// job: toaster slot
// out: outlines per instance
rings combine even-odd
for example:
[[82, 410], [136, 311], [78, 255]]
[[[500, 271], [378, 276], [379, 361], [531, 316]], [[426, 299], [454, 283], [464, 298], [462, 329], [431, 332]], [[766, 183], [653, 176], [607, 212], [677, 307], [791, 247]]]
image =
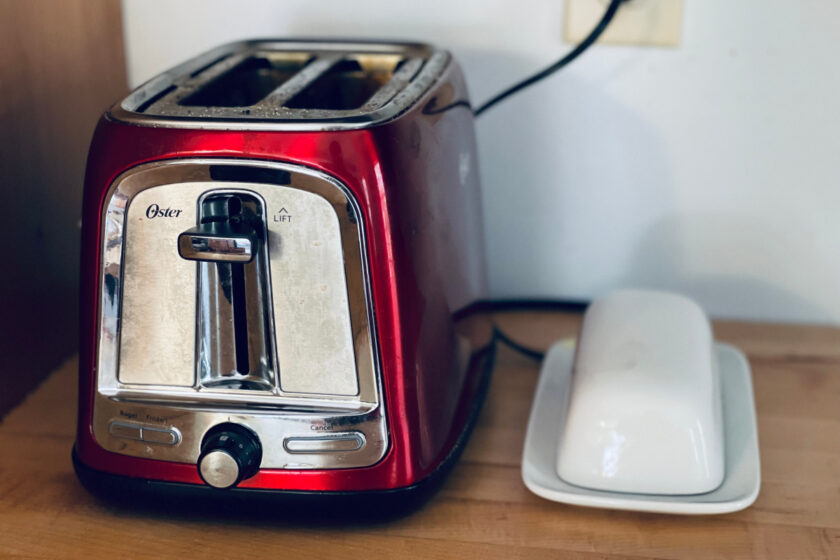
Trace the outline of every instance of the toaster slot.
[[180, 106], [228, 107], [245, 107], [253, 105], [263, 99], [274, 90], [302, 70], [314, 58], [309, 53], [273, 53], [269, 56], [252, 57], [248, 58], [214, 80], [206, 84], [194, 93], [179, 101]]
[[347, 110], [358, 109], [389, 81], [404, 59], [398, 55], [370, 54], [360, 55], [340, 60], [302, 91], [286, 103], [286, 107], [294, 109]]

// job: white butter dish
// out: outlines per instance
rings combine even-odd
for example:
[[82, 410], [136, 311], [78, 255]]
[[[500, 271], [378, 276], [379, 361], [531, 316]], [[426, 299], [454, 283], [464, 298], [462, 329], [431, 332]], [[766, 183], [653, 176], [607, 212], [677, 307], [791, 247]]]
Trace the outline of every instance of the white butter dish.
[[586, 312], [575, 358], [567, 417], [561, 432], [557, 463], [558, 475], [568, 483], [599, 490], [653, 494], [698, 494], [712, 491], [723, 482], [724, 460], [718, 373], [712, 349], [713, 339], [708, 319], [697, 304], [685, 297], [670, 293], [622, 289], [592, 302]]
[[[749, 365], [743, 354], [732, 346], [709, 341], [710, 366], [715, 373], [710, 383], [693, 386], [692, 391], [707, 392], [710, 386], [716, 395], [702, 395], [702, 403], [711, 402], [712, 417], [705, 421], [714, 430], [714, 402], [720, 402], [720, 458], [722, 462], [719, 482], [712, 476], [706, 477], [707, 492], [685, 491], [689, 483], [704, 480], [695, 473], [686, 476], [663, 474], [657, 463], [657, 458], [669, 456], [670, 449], [658, 447], [657, 443], [669, 445], [669, 438], [649, 437], [631, 431], [638, 427], [633, 421], [622, 424], [622, 420], [632, 419], [632, 414], [600, 406], [597, 398], [588, 399], [591, 413], [622, 425], [634, 438], [642, 437], [642, 447], [650, 456], [648, 463], [641, 457], [625, 463], [610, 454], [610, 446], [578, 441], [567, 421], [571, 418], [570, 401], [573, 388], [573, 370], [576, 356], [601, 369], [610, 364], [616, 365], [615, 354], [586, 357], [587, 352], [598, 354], [594, 344], [588, 349], [586, 345], [592, 332], [581, 333], [587, 337], [577, 349], [575, 339], [561, 341], [552, 346], [544, 361], [530, 416], [523, 455], [522, 472], [523, 481], [532, 492], [549, 500], [585, 506], [681, 514], [720, 514], [744, 509], [756, 500], [760, 486], [760, 466], [755, 411]], [[671, 405], [674, 398], [690, 401], [698, 400], [678, 387], [658, 392], [646, 388], [641, 395], [635, 394], [636, 388], [631, 384], [619, 390], [609, 388], [613, 405], [619, 409], [634, 402], [664, 414], [672, 424], [680, 424], [682, 414], [702, 416], [697, 404], [688, 405], [681, 414]], [[568, 480], [569, 472], [585, 472], [587, 460], [591, 465], [600, 465], [602, 472], [592, 475], [581, 484]], [[627, 468], [628, 476], [621, 478], [623, 486], [608, 486], [609, 476], [603, 476], [606, 456], [606, 470]], [[598, 419], [587, 418], [585, 409], [578, 418], [597, 438], [611, 433], [605, 429], [599, 436]], [[584, 463], [568, 469], [563, 469], [563, 455], [571, 451], [573, 459]], [[661, 486], [651, 483], [652, 476], [671, 478]], [[662, 362], [641, 360], [649, 371]], [[698, 433], [689, 431], [684, 434], [687, 439], [696, 438]], [[663, 407], [654, 400], [661, 397], [668, 401]], [[695, 457], [689, 468], [704, 463]], [[671, 456], [672, 465], [686, 459]], [[705, 449], [707, 462], [715, 458]], [[599, 391], [597, 382], [588, 389]], [[713, 437], [703, 440], [714, 446]], [[684, 493], [673, 493], [675, 488], [682, 488]], [[582, 447], [574, 457], [576, 444]], [[623, 393], [626, 403], [619, 398]], [[640, 426], [651, 426], [642, 421]]]

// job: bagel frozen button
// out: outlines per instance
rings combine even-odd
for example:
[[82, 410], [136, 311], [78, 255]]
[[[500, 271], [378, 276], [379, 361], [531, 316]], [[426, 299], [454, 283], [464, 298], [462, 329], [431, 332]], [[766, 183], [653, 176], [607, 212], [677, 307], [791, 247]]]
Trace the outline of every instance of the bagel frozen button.
[[724, 466], [720, 387], [710, 324], [699, 306], [685, 297], [663, 292], [627, 290], [612, 293], [592, 303], [585, 315], [576, 355], [568, 414], [558, 447], [557, 475], [570, 484], [603, 491], [671, 495], [708, 493], [723, 482]]

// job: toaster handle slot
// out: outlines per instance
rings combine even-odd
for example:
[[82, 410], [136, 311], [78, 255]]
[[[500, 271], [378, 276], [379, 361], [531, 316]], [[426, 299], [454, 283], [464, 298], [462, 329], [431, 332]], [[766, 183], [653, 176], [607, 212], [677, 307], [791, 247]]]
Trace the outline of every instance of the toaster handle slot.
[[198, 261], [197, 334], [196, 362], [199, 381], [202, 386], [271, 391], [274, 387], [272, 329], [269, 312], [270, 308], [269, 280], [266, 267], [267, 247], [261, 202], [252, 194], [246, 192], [210, 193], [200, 202], [198, 225], [181, 233], [178, 239], [179, 255], [185, 259]]

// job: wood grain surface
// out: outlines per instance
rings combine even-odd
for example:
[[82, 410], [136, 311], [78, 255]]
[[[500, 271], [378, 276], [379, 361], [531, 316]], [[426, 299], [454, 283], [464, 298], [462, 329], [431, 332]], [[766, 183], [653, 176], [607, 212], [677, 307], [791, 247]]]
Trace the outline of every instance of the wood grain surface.
[[[763, 483], [758, 501], [746, 511], [721, 516], [691, 517], [600, 510], [556, 504], [532, 495], [520, 481], [520, 463], [524, 434], [539, 365], [504, 348], [500, 348], [490, 394], [469, 446], [442, 490], [422, 509], [405, 518], [373, 525], [293, 525], [273, 520], [259, 522], [198, 515], [168, 516], [104, 504], [87, 494], [74, 477], [69, 455], [74, 436], [76, 361], [69, 360], [0, 423], [0, 557], [209, 558], [213, 557], [318, 558], [561, 558], [584, 559], [607, 558], [840, 558], [840, 328], [719, 322], [714, 325], [717, 339], [742, 347], [751, 361], [758, 410]], [[498, 325], [514, 339], [542, 349], [558, 338], [577, 333], [580, 315], [534, 311], [497, 314]]]

